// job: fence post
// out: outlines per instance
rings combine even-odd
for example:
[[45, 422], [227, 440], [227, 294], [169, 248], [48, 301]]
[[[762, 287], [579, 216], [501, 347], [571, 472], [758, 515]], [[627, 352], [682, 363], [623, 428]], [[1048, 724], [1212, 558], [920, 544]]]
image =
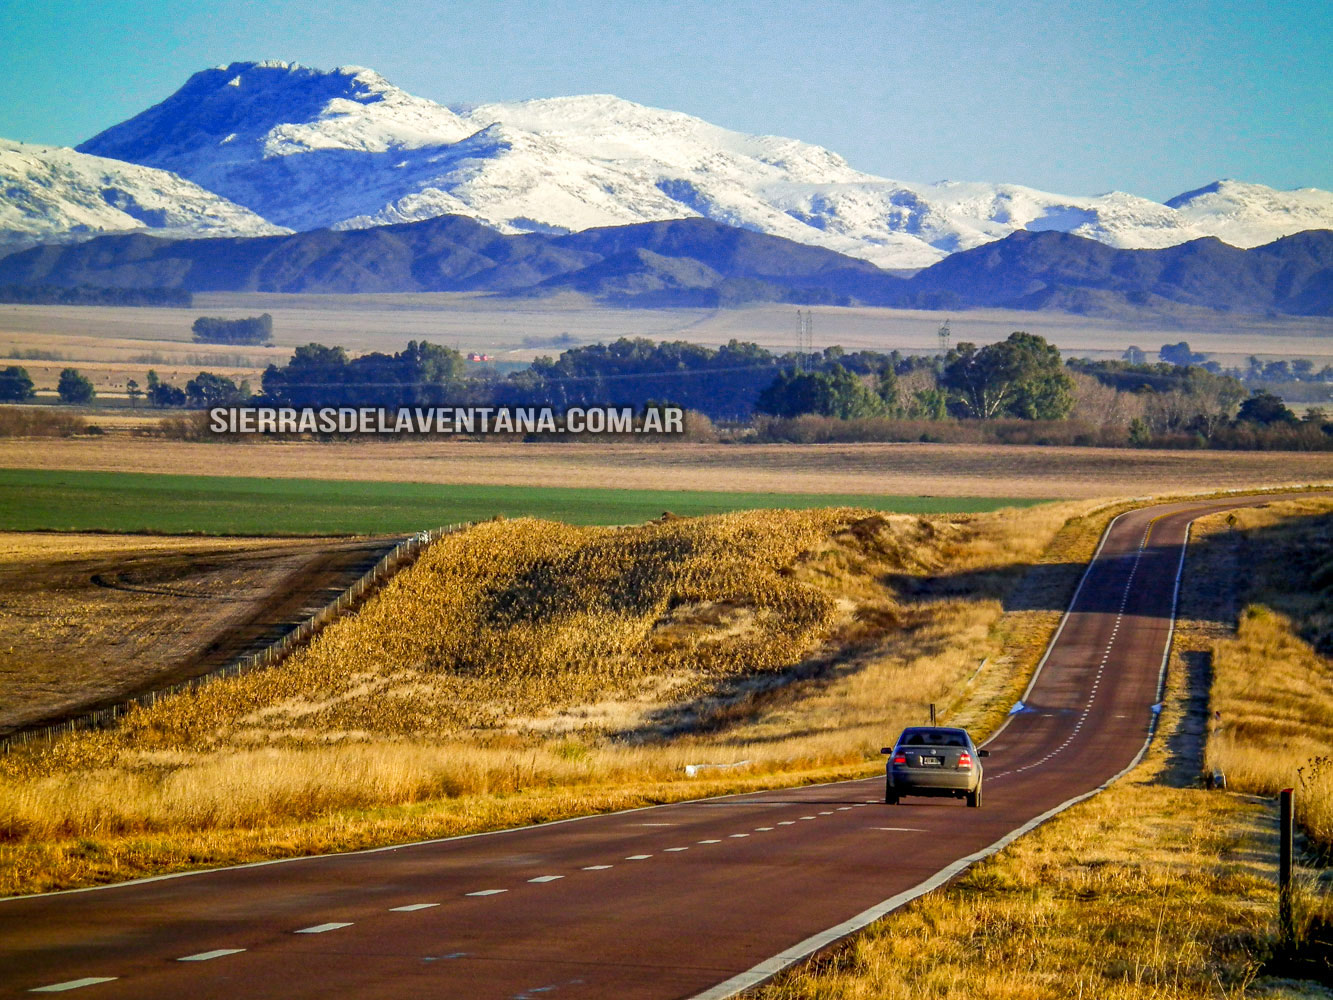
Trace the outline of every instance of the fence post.
[[1279, 948], [1285, 952], [1291, 951], [1295, 942], [1295, 923], [1293, 905], [1292, 869], [1293, 863], [1293, 788], [1281, 789], [1279, 800], [1279, 863], [1278, 874], [1279, 896]]

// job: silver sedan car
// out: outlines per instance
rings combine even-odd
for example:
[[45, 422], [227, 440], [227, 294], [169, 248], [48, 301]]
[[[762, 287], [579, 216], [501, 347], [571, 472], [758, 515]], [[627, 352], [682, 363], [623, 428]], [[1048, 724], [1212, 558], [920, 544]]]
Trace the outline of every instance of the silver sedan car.
[[967, 731], [961, 728], [931, 727], [906, 728], [893, 747], [883, 748], [881, 752], [890, 756], [886, 768], [886, 804], [898, 804], [903, 795], [944, 796], [966, 799], [967, 806], [976, 808], [981, 806], [983, 770], [980, 759], [989, 756], [989, 752], [976, 747]]

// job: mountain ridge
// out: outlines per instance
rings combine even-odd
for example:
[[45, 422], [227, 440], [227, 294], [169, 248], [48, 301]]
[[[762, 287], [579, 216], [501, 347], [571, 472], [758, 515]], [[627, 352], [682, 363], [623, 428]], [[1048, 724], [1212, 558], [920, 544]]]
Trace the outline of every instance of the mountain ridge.
[[863, 173], [829, 150], [793, 139], [737, 133], [680, 112], [649, 108], [607, 94], [448, 106], [406, 93], [369, 68], [349, 67], [323, 71], [284, 62], [238, 62], [194, 74], [173, 96], [78, 146], [79, 150], [171, 170], [289, 229], [364, 228], [454, 214], [468, 215], [504, 232], [564, 232], [696, 216], [856, 256], [886, 267], [919, 268], [1023, 229], [1068, 231], [1122, 248], [1162, 247], [1225, 233], [1240, 246], [1259, 245], [1296, 230], [1333, 227], [1333, 193], [1311, 189], [1289, 192], [1221, 180], [1178, 196], [1165, 205], [1119, 191], [1095, 197], [1054, 195], [1018, 185], [975, 182], [908, 183]]
[[560, 235], [501, 233], [465, 216], [444, 216], [420, 222], [351, 230], [325, 230], [251, 238], [171, 239], [141, 234], [105, 236], [77, 245], [38, 247], [0, 259], [0, 284], [86, 285], [129, 288], [181, 288], [192, 292], [249, 291], [324, 293], [470, 291], [506, 296], [538, 296], [573, 290], [613, 305], [648, 307], [736, 305], [758, 301], [935, 309], [980, 308], [1049, 309], [1115, 316], [1137, 315], [1173, 304], [1245, 313], [1333, 316], [1333, 231], [1310, 231], [1250, 249], [1234, 248], [1213, 237], [1157, 250], [1122, 250], [1067, 233], [1018, 231], [996, 242], [955, 254], [907, 279], [857, 258], [700, 218], [635, 224]]

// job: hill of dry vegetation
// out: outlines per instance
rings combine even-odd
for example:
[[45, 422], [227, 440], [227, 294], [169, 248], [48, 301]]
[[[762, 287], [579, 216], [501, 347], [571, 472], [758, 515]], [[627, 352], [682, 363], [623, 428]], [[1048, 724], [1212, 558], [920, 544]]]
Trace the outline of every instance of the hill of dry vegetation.
[[[489, 522], [447, 537], [352, 616], [327, 629], [308, 649], [275, 668], [219, 682], [132, 713], [118, 730], [82, 733], [0, 759], [0, 855], [14, 874], [6, 888], [64, 885], [220, 859], [252, 858], [432, 835], [627, 803], [623, 790], [635, 786], [653, 800], [688, 797], [704, 790], [681, 778], [684, 763], [749, 761], [733, 780], [765, 780], [765, 774], [866, 773], [887, 733], [922, 716], [927, 702], [960, 703], [955, 717], [979, 728], [1000, 717], [1059, 611], [1004, 612], [1001, 599], [1019, 584], [1051, 591], [1032, 607], [1060, 608], [1108, 513], [1083, 517], [1087, 504], [1049, 506], [984, 515], [888, 516], [860, 510], [757, 511], [620, 528], [582, 528], [528, 519]], [[497, 801], [545, 789], [537, 817]]]

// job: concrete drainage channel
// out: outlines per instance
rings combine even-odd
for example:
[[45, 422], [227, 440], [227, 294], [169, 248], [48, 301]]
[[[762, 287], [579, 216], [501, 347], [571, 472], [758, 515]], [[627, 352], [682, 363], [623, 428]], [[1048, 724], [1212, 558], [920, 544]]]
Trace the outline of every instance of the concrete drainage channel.
[[371, 568], [333, 600], [310, 615], [275, 641], [256, 651], [239, 656], [222, 666], [185, 681], [143, 693], [97, 710], [75, 715], [54, 723], [27, 727], [0, 739], [0, 752], [8, 753], [15, 748], [37, 742], [51, 743], [59, 736], [81, 730], [115, 726], [120, 718], [139, 707], [150, 707], [160, 698], [200, 688], [220, 678], [231, 677], [276, 665], [308, 643], [326, 627], [358, 607], [400, 571], [414, 563], [425, 549], [444, 536], [466, 529], [471, 523], [458, 523], [415, 534], [400, 542]]

